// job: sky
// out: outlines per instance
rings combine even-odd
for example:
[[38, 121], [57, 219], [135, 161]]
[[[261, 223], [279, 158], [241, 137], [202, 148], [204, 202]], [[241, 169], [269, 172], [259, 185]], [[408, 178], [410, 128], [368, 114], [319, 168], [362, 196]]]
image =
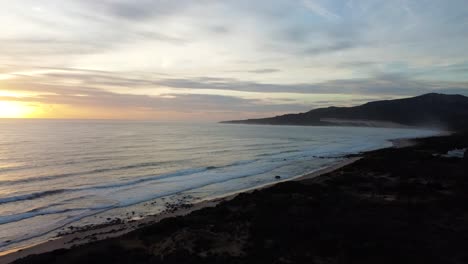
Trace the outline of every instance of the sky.
[[407, 97], [432, 92], [468, 94], [468, 2], [464, 0], [258, 0], [33, 0], [0, 0], [0, 117], [112, 119], [197, 120], [210, 121], [262, 117], [292, 112], [302, 112], [319, 107], [356, 105], [371, 101]]

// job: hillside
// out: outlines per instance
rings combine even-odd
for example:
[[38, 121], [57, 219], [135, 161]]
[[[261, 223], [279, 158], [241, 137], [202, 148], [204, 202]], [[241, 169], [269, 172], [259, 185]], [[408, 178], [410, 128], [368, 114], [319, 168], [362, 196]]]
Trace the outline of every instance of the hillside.
[[[227, 121], [222, 123], [262, 124], [279, 125], [357, 125], [392, 126], [398, 125], [405, 126], [432, 127], [457, 130], [468, 128], [468, 97], [460, 95], [450, 95], [432, 93], [410, 98], [370, 102], [359, 106], [351, 107], [332, 107], [315, 109], [308, 112], [295, 114], [288, 114], [269, 118]], [[371, 123], [364, 121], [376, 121]]]

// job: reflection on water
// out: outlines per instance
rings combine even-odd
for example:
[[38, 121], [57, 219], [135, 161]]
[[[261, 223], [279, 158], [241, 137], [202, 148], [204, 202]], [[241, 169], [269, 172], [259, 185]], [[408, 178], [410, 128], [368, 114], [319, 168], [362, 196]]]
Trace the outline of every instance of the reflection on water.
[[338, 156], [390, 145], [386, 139], [430, 135], [434, 131], [368, 128], [265, 126], [226, 125], [218, 124], [182, 124], [149, 122], [0, 120], [0, 250], [34, 242], [31, 238], [42, 239], [55, 235], [49, 231], [71, 224], [97, 223], [107, 220], [103, 215], [123, 216], [131, 210], [142, 216], [164, 210], [164, 203], [160, 200], [158, 206], [148, 207], [142, 206], [148, 201], [162, 199], [177, 201], [180, 197], [192, 201], [221, 195], [274, 181], [274, 177], [279, 174], [284, 179], [326, 166], [336, 161]]

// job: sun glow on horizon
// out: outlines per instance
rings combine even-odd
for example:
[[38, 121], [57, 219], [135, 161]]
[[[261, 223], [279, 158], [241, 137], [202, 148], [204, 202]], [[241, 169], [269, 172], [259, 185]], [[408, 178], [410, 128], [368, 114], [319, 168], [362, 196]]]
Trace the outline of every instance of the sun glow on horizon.
[[28, 105], [24, 103], [11, 101], [0, 101], [0, 118], [27, 118], [31, 116], [34, 112], [36, 107]]

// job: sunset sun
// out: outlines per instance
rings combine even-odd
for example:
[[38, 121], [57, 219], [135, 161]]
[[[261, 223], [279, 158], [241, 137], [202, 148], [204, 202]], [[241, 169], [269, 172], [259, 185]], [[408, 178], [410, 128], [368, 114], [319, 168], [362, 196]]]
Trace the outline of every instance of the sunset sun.
[[31, 106], [26, 105], [22, 103], [18, 102], [0, 101], [0, 118], [23, 118], [27, 117], [34, 112], [34, 108]]

